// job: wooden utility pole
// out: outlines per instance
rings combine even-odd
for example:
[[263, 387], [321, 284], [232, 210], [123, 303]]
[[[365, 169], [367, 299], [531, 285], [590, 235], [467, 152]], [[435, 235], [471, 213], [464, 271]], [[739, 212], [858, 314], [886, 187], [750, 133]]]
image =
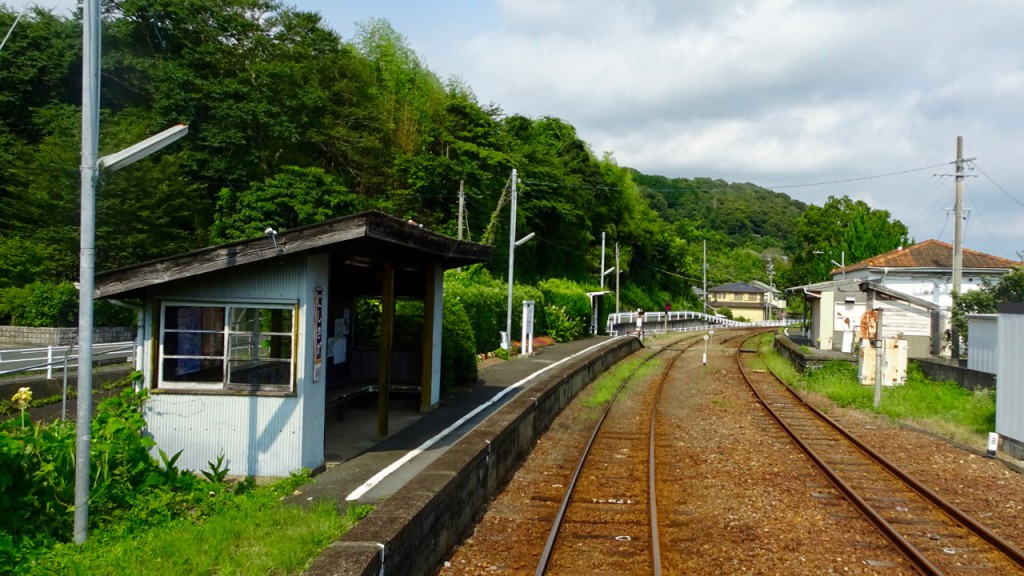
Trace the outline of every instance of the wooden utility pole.
[[[963, 250], [962, 241], [963, 208], [963, 180], [964, 176], [963, 145], [963, 137], [958, 135], [957, 140], [956, 174], [955, 181], [955, 203], [954, 208], [955, 214], [954, 243], [952, 259], [952, 291], [954, 298], [960, 295], [961, 291], [962, 267]], [[958, 332], [954, 325], [951, 329], [952, 343], [952, 355], [954, 360], [959, 361], [960, 355], [960, 345]]]

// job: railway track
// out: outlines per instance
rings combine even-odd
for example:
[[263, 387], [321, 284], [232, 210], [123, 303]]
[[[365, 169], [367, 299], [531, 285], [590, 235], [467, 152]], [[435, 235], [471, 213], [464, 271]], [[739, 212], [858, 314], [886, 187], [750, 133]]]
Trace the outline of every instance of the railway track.
[[989, 575], [1024, 574], [1024, 554], [1020, 551], [888, 461], [825, 415], [810, 405], [768, 371], [751, 369], [742, 356], [749, 351], [739, 347], [736, 359], [745, 380], [764, 409], [826, 476], [834, 489], [844, 497], [899, 550], [917, 572], [924, 575], [958, 574]]
[[[696, 345], [699, 339], [691, 336], [670, 342], [650, 356], [621, 384], [597, 421], [561, 500], [535, 571], [536, 576], [577, 571], [583, 566], [594, 567], [594, 559], [601, 558], [600, 570], [626, 574], [662, 574], [657, 527], [656, 497], [654, 493], [654, 436], [655, 408], [668, 371], [684, 351]], [[623, 402], [620, 397], [639, 369], [665, 353], [672, 354], [653, 384]], [[638, 425], [638, 419], [649, 419], [649, 426]], [[645, 566], [641, 559], [645, 557], [649, 560]]]
[[[662, 565], [657, 498], [657, 478], [658, 412], [665, 383], [675, 363], [686, 352], [704, 344], [703, 333], [671, 341], [644, 361], [648, 363], [664, 353], [671, 354], [653, 383], [626, 400], [618, 400], [629, 379], [625, 380], [596, 423], [563, 496], [535, 571], [536, 576], [595, 569], [602, 573], [662, 575]], [[750, 331], [720, 336], [722, 342], [750, 337]]]

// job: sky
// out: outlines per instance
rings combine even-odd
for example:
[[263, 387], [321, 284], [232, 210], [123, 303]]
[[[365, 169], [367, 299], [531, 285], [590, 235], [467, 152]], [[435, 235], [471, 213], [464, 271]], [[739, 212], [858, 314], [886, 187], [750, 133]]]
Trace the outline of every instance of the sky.
[[[831, 196], [862, 200], [908, 225], [912, 240], [938, 239], [953, 244], [957, 137], [964, 138], [964, 247], [1020, 261], [1024, 251], [1024, 45], [1024, 1], [1000, 0], [970, 3], [937, 0], [294, 0], [284, 3], [319, 14], [345, 40], [355, 39], [358, 23], [383, 17], [405, 38], [424, 64], [443, 80], [455, 76], [469, 84], [481, 104], [496, 103], [508, 114], [557, 117], [574, 126], [596, 155], [610, 153], [619, 165], [672, 178], [706, 177], [756, 184], [820, 206]], [[74, 4], [66, 0], [41, 0], [35, 4], [61, 11]], [[2, 0], [19, 9], [25, 0]]]

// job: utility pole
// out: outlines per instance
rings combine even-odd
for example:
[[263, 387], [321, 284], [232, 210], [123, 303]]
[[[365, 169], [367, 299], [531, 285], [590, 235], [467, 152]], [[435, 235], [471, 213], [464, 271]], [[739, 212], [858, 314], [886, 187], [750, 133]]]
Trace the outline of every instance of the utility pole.
[[460, 183], [458, 199], [458, 223], [457, 240], [463, 240], [463, 233], [465, 204], [464, 181], [460, 179]]
[[604, 286], [605, 268], [605, 243], [606, 233], [602, 231], [601, 236], [601, 256], [599, 272], [600, 280], [599, 286], [603, 290]]
[[[962, 238], [963, 203], [963, 172], [964, 168], [963, 151], [963, 136], [957, 136], [956, 176], [955, 181], [955, 203], [954, 208], [955, 212], [954, 245], [952, 259], [952, 292], [954, 297], [958, 296], [961, 292], [962, 264], [963, 253]], [[955, 327], [951, 326], [952, 343], [953, 349], [952, 354], [954, 360], [959, 361], [960, 353], [959, 335]]]
[[703, 242], [703, 264], [702, 268], [703, 272], [702, 301], [702, 312], [706, 314], [707, 312], [707, 281], [706, 274], [707, 270], [706, 251], [706, 239]]
[[98, 148], [99, 132], [100, 61], [101, 17], [99, 0], [84, 0], [83, 5], [82, 134], [81, 167], [81, 204], [79, 310], [79, 344], [78, 396], [76, 430], [75, 488], [73, 528], [74, 543], [81, 544], [85, 542], [88, 531], [91, 427], [92, 413], [92, 378], [95, 253], [95, 210], [96, 186], [99, 170]]
[[[464, 181], [460, 179], [460, 185], [458, 199], [458, 223], [457, 237], [460, 242], [463, 238], [463, 219], [465, 199], [464, 190]], [[461, 272], [461, 267], [458, 267], [457, 271]]]
[[616, 263], [615, 267], [616, 275], [616, 301], [615, 306], [616, 314], [619, 314], [620, 310], [619, 297], [619, 278], [621, 269], [619, 259], [619, 245], [616, 241], [615, 248], [615, 259]]
[[509, 258], [508, 281], [507, 312], [506, 333], [507, 349], [511, 355], [511, 334], [512, 318], [513, 284], [514, 254], [516, 243], [517, 190], [517, 170], [513, 167], [511, 177], [511, 209], [509, 241]]

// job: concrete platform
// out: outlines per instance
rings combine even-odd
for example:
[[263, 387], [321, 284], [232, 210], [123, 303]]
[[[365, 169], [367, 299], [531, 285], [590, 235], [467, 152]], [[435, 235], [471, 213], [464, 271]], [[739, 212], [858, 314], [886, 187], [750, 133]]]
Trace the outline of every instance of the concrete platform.
[[[539, 348], [532, 357], [517, 357], [481, 368], [476, 386], [456, 390], [443, 396], [439, 405], [429, 412], [418, 412], [419, 397], [393, 395], [390, 402], [389, 437], [381, 440], [376, 433], [376, 394], [367, 395], [346, 408], [344, 421], [329, 423], [325, 432], [325, 446], [326, 470], [315, 477], [315, 482], [288, 500], [294, 502], [313, 502], [328, 499], [335, 501], [341, 509], [347, 507], [348, 502], [377, 503], [388, 497], [442, 454], [477, 424], [512, 399], [535, 384], [533, 377], [542, 371], [577, 354], [607, 341], [609, 337], [599, 337]], [[457, 423], [457, 427], [414, 456], [368, 490], [349, 500], [350, 496], [372, 478]]]
[[[478, 386], [448, 394], [436, 410], [417, 416], [393, 410], [392, 424], [405, 426], [387, 439], [375, 443], [353, 457], [327, 468], [299, 493], [285, 500], [299, 505], [328, 500], [343, 508], [351, 502], [374, 503], [376, 509], [344, 536], [323, 551], [306, 572], [307, 576], [401, 574], [406, 575], [429, 574], [465, 535], [487, 502], [502, 488], [560, 412], [580, 390], [609, 367], [643, 346], [636, 337], [609, 338], [603, 337], [542, 348], [531, 358], [517, 358], [481, 370]], [[360, 424], [352, 422], [353, 435]]]

